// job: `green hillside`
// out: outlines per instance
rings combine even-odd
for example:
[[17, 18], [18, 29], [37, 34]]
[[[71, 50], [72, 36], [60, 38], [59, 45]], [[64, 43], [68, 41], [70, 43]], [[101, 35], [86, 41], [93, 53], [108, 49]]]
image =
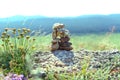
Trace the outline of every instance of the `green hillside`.
[[96, 33], [107, 32], [114, 26], [115, 26], [115, 30], [116, 32], [120, 32], [120, 14], [113, 14], [109, 15], [86, 15], [75, 17], [52, 17], [36, 16], [15, 16], [7, 18], [0, 18], [0, 24], [1, 30], [6, 27], [11, 27], [9, 28], [13, 27], [20, 28], [25, 27], [29, 28], [33, 30], [42, 30], [40, 31], [45, 32], [50, 33], [52, 30], [52, 25], [57, 22], [63, 23], [65, 24], [67, 29], [69, 29], [71, 33]]

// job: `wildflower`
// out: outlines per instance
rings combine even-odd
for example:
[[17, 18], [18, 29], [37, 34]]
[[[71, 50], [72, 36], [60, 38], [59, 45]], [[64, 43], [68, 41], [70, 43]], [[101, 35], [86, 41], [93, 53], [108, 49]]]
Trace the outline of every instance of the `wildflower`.
[[24, 75], [20, 74], [22, 75], [19, 75], [19, 77], [24, 78]]
[[37, 39], [33, 38], [33, 42], [34, 41]]
[[30, 32], [30, 29], [27, 29], [28, 32]]
[[16, 31], [12, 31], [13, 34], [16, 34]]
[[20, 39], [22, 37], [18, 36], [17, 39]]
[[5, 40], [6, 39], [2, 39], [3, 43]]
[[4, 44], [0, 45], [4, 47]]
[[10, 38], [10, 36], [11, 35], [7, 34], [7, 38]]
[[11, 40], [8, 39], [3, 40], [6, 42], [4, 43], [7, 43]]
[[8, 28], [5, 28], [6, 33], [8, 30]]
[[27, 29], [26, 28], [22, 28], [23, 31], [25, 32]]
[[18, 32], [22, 31], [20, 30], [22, 29], [18, 29]]
[[31, 36], [26, 36], [26, 39], [29, 39], [30, 37]]
[[16, 32], [16, 28], [13, 28], [13, 32]]
[[21, 50], [23, 50], [25, 48], [22, 46], [17, 47]]
[[25, 30], [24, 33], [25, 34], [28, 32]]
[[21, 33], [20, 36], [23, 37], [24, 37], [24, 33]]
[[32, 49], [35, 49], [35, 46], [32, 46]]
[[2, 35], [6, 35], [8, 33], [4, 32], [3, 31]]
[[3, 35], [1, 35], [1, 38], [5, 38], [5, 36]]
[[14, 45], [12, 44], [10, 46], [13, 50]]

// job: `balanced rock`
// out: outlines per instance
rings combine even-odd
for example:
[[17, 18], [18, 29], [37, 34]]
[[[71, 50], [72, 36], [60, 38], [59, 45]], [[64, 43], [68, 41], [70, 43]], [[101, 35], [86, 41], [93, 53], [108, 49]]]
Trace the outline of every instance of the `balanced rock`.
[[64, 29], [64, 25], [63, 25], [59, 23], [59, 24], [54, 25], [53, 27], [52, 38], [53, 38], [52, 42], [51, 51], [60, 50], [65, 50], [69, 51], [73, 49], [71, 46], [72, 44], [73, 43], [69, 42], [70, 39], [68, 30]]

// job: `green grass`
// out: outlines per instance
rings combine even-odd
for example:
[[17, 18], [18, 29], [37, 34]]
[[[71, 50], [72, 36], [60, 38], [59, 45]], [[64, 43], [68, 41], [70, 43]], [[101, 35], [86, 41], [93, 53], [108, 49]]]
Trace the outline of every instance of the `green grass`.
[[120, 34], [116, 34], [118, 33], [114, 34], [109, 34], [111, 35], [103, 34], [90, 34], [78, 36], [72, 36], [71, 39], [72, 44], [73, 42], [73, 46], [76, 52], [76, 50], [80, 50], [82, 48], [92, 50], [104, 50], [113, 49], [117, 49], [115, 48], [119, 49], [120, 45], [118, 44], [120, 44], [119, 39]]
[[[112, 73], [112, 74], [110, 73], [112, 68], [118, 65], [120, 65], [120, 63], [118, 61], [120, 57], [120, 56], [115, 57], [112, 62], [108, 62], [107, 64], [112, 65], [114, 66], [110, 67], [112, 66], [108, 66], [104, 67], [106, 64], [101, 65], [104, 66], [98, 69], [88, 69], [90, 62], [91, 58], [87, 56], [85, 56], [83, 60], [82, 60], [80, 64], [81, 66], [81, 71], [77, 72], [65, 73], [67, 72], [63, 73], [59, 73], [61, 74], [51, 71], [51, 69], [49, 68], [47, 68], [47, 73], [48, 77], [47, 75], [46, 79], [41, 79], [44, 80], [119, 80], [120, 78], [120, 73], [119, 75], [120, 71], [119, 73]], [[34, 78], [30, 79], [31, 80], [35, 80], [33, 79], [38, 80], [41, 78], [36, 78], [38, 77]], [[112, 76], [116, 76], [119, 78], [117, 79], [114, 77]], [[41, 70], [36, 70], [39, 71]], [[109, 78], [111, 79], [108, 79]]]
[[[112, 33], [106, 34], [106, 33], [104, 34], [92, 34], [78, 35], [74, 35], [70, 36], [71, 38], [70, 42], [72, 43], [72, 47], [74, 48], [73, 51], [77, 51], [84, 48], [84, 49], [91, 50], [105, 50], [116, 49], [120, 50], [120, 33]], [[76, 74], [77, 73], [66, 74], [68, 73], [61, 74], [57, 74], [53, 72], [49, 72], [48, 70], [48, 79], [45, 80], [108, 80], [109, 76], [110, 78], [111, 76], [110, 72], [112, 68], [110, 66], [103, 68], [101, 68], [96, 70], [92, 69], [94, 70], [87, 70], [88, 66], [87, 65], [89, 64], [85, 59], [81, 65], [83, 66], [81, 71]], [[42, 36], [36, 36], [36, 44], [38, 48], [38, 50], [46, 51], [50, 51], [51, 42], [52, 38], [51, 37], [51, 33], [50, 35]], [[114, 63], [116, 63], [112, 66], [120, 65], [120, 62], [119, 64], [118, 60], [120, 57], [117, 58], [117, 56], [114, 61], [110, 63], [104, 64], [103, 66], [108, 64], [110, 65]], [[120, 76], [118, 73], [118, 78], [120, 78]], [[111, 79], [112, 80], [114, 80], [113, 76]], [[56, 75], [56, 79], [55, 77]]]
[[[120, 50], [120, 41], [118, 40], [120, 40], [119, 36], [120, 38], [120, 33], [113, 33], [111, 34], [92, 34], [78, 35], [74, 35], [70, 36], [71, 40], [70, 41], [72, 44], [73, 50], [76, 51], [77, 51], [84, 48], [84, 49], [93, 50], [103, 50], [116, 49]], [[51, 33], [50, 35], [42, 36], [36, 36], [36, 44], [38, 48], [38, 50], [46, 51], [50, 51], [51, 42], [52, 38], [51, 37]]]
[[[105, 50], [112, 49], [116, 49], [120, 50], [120, 33], [114, 33], [110, 34], [93, 34], [73, 35], [70, 36], [70, 42], [72, 43], [73, 51], [77, 51], [84, 48], [84, 49], [93, 50]], [[52, 38], [51, 34], [47, 35], [33, 36], [36, 40], [35, 43], [36, 47], [37, 45], [37, 50], [46, 51], [50, 51], [51, 44]], [[2, 45], [1, 41], [0, 39], [0, 42]]]
[[36, 42], [37, 50], [46, 51], [50, 51], [51, 42], [52, 40], [51, 35], [45, 35], [47, 36], [42, 35], [40, 36], [35, 36], [36, 40]]
[[[72, 43], [73, 51], [77, 51], [81, 49], [94, 50], [103, 50], [116, 49], [120, 50], [120, 33], [112, 33], [106, 34], [106, 33], [104, 34], [90, 34], [78, 35], [74, 35], [70, 36], [70, 42]], [[75, 73], [69, 74], [59, 74], [61, 75], [57, 74], [56, 75], [59, 79], [57, 79], [54, 77], [55, 75], [55, 73], [48, 72], [48, 75], [49, 79], [47, 80], [90, 80], [88, 79], [94, 80], [95, 77], [98, 80], [107, 80], [108, 76], [111, 76], [109, 75], [110, 69], [111, 68], [107, 67], [103, 69], [99, 69], [94, 71], [95, 70], [87, 71], [86, 71], [88, 67], [89, 66], [86, 66], [89, 63], [85, 61], [85, 62], [80, 65], [84, 64], [82, 65], [84, 66], [85, 64], [85, 67], [82, 68], [82, 71], [77, 73], [77, 75], [73, 74]], [[50, 51], [51, 44], [52, 38], [51, 34], [47, 35], [33, 36], [30, 38], [34, 38], [36, 39], [34, 45], [36, 46], [36, 50], [41, 51]], [[2, 46], [0, 46], [0, 51], [2, 50]], [[0, 44], [2, 44], [2, 42], [0, 39]], [[2, 72], [0, 69], [0, 73]], [[118, 61], [113, 61], [116, 62]], [[120, 64], [119, 62], [118, 64]], [[29, 45], [29, 42], [28, 43]], [[104, 76], [105, 75], [107, 76]]]

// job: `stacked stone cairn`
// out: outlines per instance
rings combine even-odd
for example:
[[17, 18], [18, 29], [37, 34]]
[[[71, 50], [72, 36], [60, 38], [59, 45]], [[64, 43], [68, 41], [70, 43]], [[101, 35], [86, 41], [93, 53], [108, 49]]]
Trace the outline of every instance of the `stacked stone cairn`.
[[69, 31], [68, 30], [63, 27], [65, 27], [64, 24], [59, 23], [55, 23], [53, 26], [52, 39], [53, 39], [52, 42], [51, 51], [61, 50], [65, 50], [69, 51], [73, 49], [73, 48], [71, 47], [72, 43], [68, 41], [70, 41]]

